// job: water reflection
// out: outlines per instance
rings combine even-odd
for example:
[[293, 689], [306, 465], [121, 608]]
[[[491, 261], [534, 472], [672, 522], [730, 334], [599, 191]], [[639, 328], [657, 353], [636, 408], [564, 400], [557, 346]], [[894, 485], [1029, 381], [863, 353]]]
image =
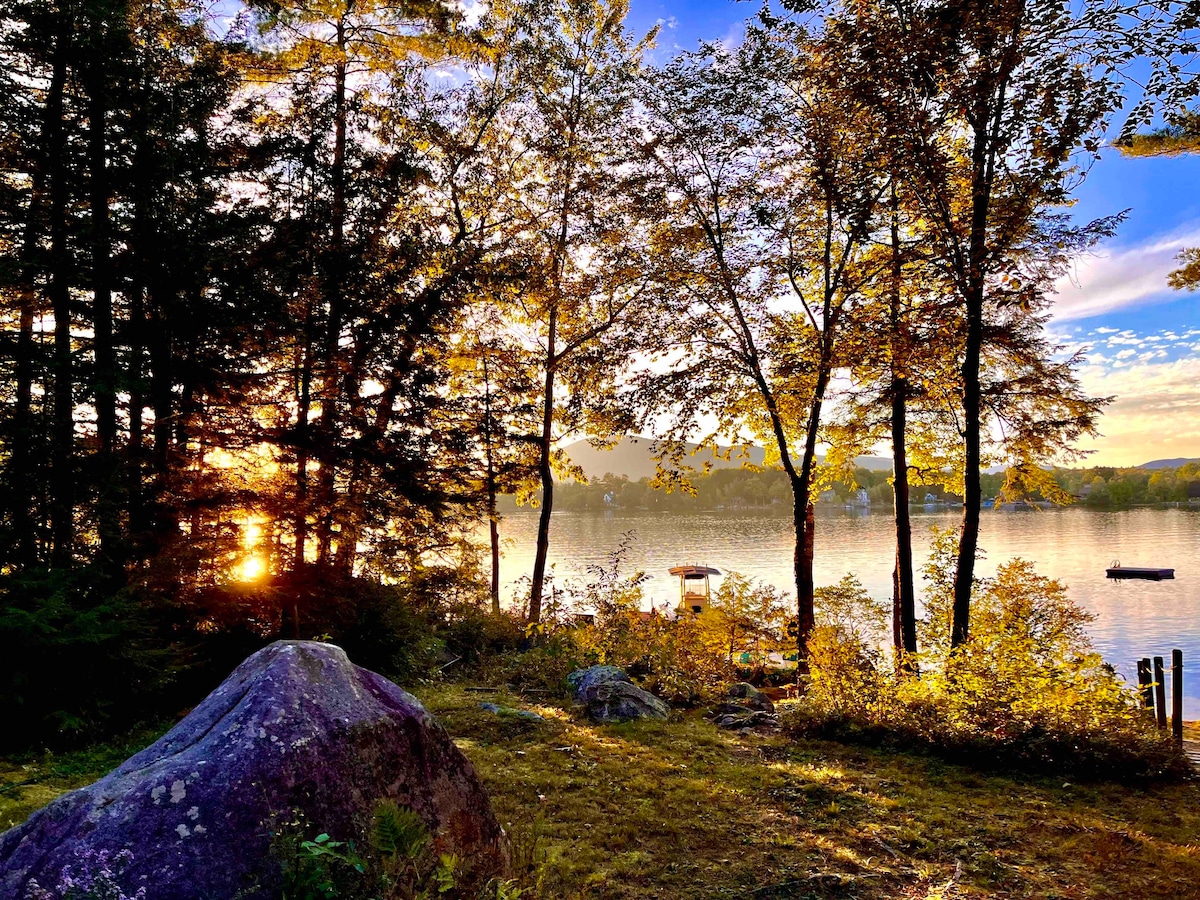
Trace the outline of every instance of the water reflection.
[[[1066, 582], [1074, 599], [1098, 616], [1090, 629], [1097, 648], [1131, 680], [1135, 680], [1134, 660], [1142, 656], [1168, 655], [1172, 646], [1183, 649], [1185, 664], [1185, 716], [1200, 719], [1200, 510], [1156, 510], [1098, 511], [1075, 508], [1059, 510], [984, 514], [981, 544], [987, 556], [980, 564], [980, 575], [991, 575], [998, 564], [1016, 555], [1034, 562], [1040, 573]], [[729, 512], [682, 514], [620, 510], [606, 513], [557, 513], [553, 516], [551, 561], [559, 578], [579, 576], [586, 564], [602, 562], [624, 532], [636, 532], [629, 567], [651, 574], [646, 595], [657, 604], [675, 601], [678, 587], [666, 569], [684, 563], [699, 563], [744, 573], [792, 591], [792, 533], [790, 516], [768, 512]], [[817, 584], [831, 584], [852, 571], [876, 597], [890, 597], [894, 544], [891, 518], [885, 514], [848, 514], [819, 512], [815, 572]], [[509, 594], [515, 590], [514, 581], [531, 570], [537, 513], [522, 510], [507, 517], [501, 527], [506, 540], [502, 575]], [[918, 568], [927, 560], [932, 527], [956, 527], [959, 517], [955, 511], [914, 511], [914, 548]], [[1104, 570], [1115, 559], [1127, 565], [1175, 567], [1175, 581], [1111, 581]]]

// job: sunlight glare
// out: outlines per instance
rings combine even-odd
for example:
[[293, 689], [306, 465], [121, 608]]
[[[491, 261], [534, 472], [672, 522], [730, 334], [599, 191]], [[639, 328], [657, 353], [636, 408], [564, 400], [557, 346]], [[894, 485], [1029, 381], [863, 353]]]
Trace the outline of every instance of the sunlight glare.
[[255, 581], [261, 578], [266, 572], [266, 568], [263, 558], [256, 556], [250, 556], [245, 559], [238, 568], [239, 580], [244, 581]]

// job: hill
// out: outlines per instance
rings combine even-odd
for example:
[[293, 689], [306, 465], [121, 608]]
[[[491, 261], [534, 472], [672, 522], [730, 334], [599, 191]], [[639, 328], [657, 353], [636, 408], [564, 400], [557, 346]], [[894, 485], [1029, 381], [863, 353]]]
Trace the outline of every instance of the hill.
[[[598, 450], [583, 439], [564, 448], [569, 458], [583, 469], [589, 480], [598, 479], [609, 473], [626, 477], [633, 481], [654, 476], [656, 468], [652, 453], [652, 439], [639, 436], [625, 436], [611, 450]], [[710, 449], [697, 452], [699, 445], [686, 443], [687, 451], [695, 455], [684, 458], [687, 463], [697, 469], [702, 469], [706, 461], [711, 463], [713, 468], [740, 468], [746, 463], [762, 465], [765, 454], [764, 448], [753, 445], [731, 448], [728, 459], [714, 455]], [[872, 471], [891, 471], [891, 459], [869, 456], [856, 457], [857, 465]]]
[[1159, 469], [1174, 469], [1190, 463], [1200, 463], [1200, 458], [1174, 458], [1172, 459], [1163, 459], [1155, 460], [1141, 464], [1137, 468], [1154, 470]]

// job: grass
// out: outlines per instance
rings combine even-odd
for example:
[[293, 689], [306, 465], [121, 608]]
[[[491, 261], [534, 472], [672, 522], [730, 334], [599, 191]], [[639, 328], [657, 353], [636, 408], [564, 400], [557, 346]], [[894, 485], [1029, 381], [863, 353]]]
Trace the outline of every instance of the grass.
[[668, 722], [593, 727], [559, 706], [534, 704], [502, 692], [485, 699], [535, 710], [548, 718], [544, 726], [479, 710], [480, 695], [441, 685], [419, 693], [477, 767], [501, 819], [522, 844], [531, 828], [542, 835], [545, 896], [569, 898], [968, 898], [1200, 898], [1200, 785], [1194, 782], [1133, 787], [987, 774], [926, 757], [816, 742], [791, 745], [779, 735], [745, 737], [720, 731], [693, 712]]
[[[820, 742], [788, 743], [779, 735], [742, 736], [719, 731], [697, 713], [677, 714], [671, 722], [593, 726], [560, 705], [507, 693], [482, 694], [454, 685], [433, 685], [417, 691], [476, 767], [514, 841], [519, 867], [540, 876], [542, 898], [738, 898], [744, 900], [795, 898], [1053, 898], [1080, 900], [1087, 898], [1200, 898], [1200, 784], [1194, 782], [1133, 787], [987, 774], [926, 757]], [[34, 780], [19, 788], [0, 787], [0, 826], [18, 822], [54, 795], [96, 777], [153, 737], [149, 732], [116, 746], [83, 753], [0, 762], [0, 783]], [[547, 718], [544, 723], [483, 711], [480, 700], [534, 710]]]

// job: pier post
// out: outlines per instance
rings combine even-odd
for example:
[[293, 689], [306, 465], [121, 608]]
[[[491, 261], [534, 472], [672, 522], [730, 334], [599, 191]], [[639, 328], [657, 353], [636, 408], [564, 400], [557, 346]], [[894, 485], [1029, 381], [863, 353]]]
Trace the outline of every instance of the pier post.
[[1143, 658], [1137, 661], [1137, 671], [1142, 707], [1147, 710], [1153, 710], [1154, 704], [1152, 671], [1150, 658]]
[[1155, 656], [1153, 660], [1154, 672], [1154, 688], [1156, 703], [1156, 713], [1157, 727], [1162, 730], [1167, 729], [1167, 721], [1165, 691], [1164, 663], [1162, 656]]
[[1175, 743], [1181, 745], [1183, 740], [1183, 659], [1182, 650], [1173, 648], [1172, 653], [1171, 680], [1172, 684], [1171, 694], [1172, 704], [1172, 736]]

